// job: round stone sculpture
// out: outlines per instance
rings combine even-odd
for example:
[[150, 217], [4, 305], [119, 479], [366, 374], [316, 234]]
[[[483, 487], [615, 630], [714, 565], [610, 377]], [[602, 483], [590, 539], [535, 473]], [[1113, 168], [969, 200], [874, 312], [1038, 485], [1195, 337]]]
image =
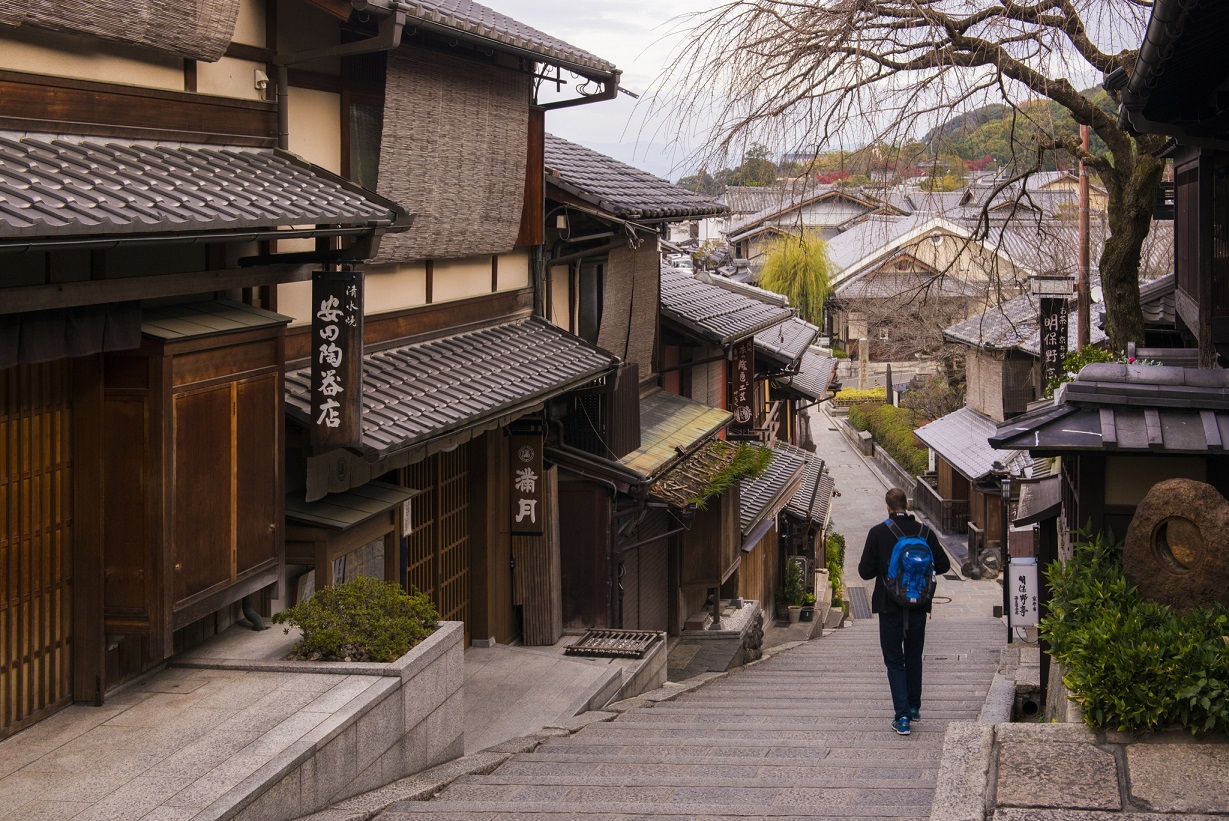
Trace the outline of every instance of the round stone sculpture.
[[1212, 485], [1188, 479], [1170, 479], [1155, 484], [1140, 503], [1128, 529], [1124, 549], [1124, 572], [1129, 583], [1136, 586], [1145, 598], [1182, 611], [1219, 602], [1229, 606], [1229, 503]]

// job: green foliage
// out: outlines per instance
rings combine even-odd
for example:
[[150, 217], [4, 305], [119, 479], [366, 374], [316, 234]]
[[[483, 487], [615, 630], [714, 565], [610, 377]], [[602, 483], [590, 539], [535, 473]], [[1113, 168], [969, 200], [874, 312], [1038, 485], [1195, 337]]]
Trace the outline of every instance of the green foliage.
[[804, 320], [818, 325], [822, 324], [824, 304], [830, 292], [833, 266], [828, 257], [826, 242], [817, 235], [807, 233], [802, 236], [783, 235], [770, 242], [758, 283], [760, 287], [785, 295]]
[[830, 350], [833, 357], [840, 359], [848, 359], [849, 355], [847, 351], [834, 345]]
[[393, 662], [433, 632], [439, 621], [439, 615], [428, 597], [422, 593], [408, 594], [395, 583], [367, 577], [359, 577], [353, 580], [318, 590], [311, 598], [273, 616], [274, 623], [287, 623], [302, 630], [304, 636], [293, 648], [294, 655], [302, 659], [375, 662]]
[[736, 482], [747, 476], [757, 478], [763, 474], [771, 462], [772, 454], [770, 449], [740, 442], [734, 458], [730, 463], [715, 473], [706, 488], [690, 502], [701, 509], [705, 509], [708, 500], [722, 493]]
[[829, 582], [833, 591], [833, 604], [839, 604], [843, 599], [843, 575], [846, 545], [844, 535], [831, 531], [827, 536], [825, 542], [825, 563], [829, 577]]
[[1082, 708], [1088, 725], [1135, 732], [1180, 727], [1195, 733], [1229, 730], [1229, 610], [1223, 606], [1177, 614], [1165, 606], [1144, 600], [1136, 588], [1129, 586], [1122, 570], [1120, 551], [1103, 536], [1075, 543], [1073, 558], [1064, 564], [1054, 563], [1047, 573], [1053, 596], [1041, 625], [1042, 634], [1050, 643], [1052, 655], [1065, 666], [1064, 684]]
[[833, 402], [839, 406], [847, 406], [872, 402], [886, 402], [886, 387], [879, 386], [869, 389], [843, 388], [834, 395]]
[[870, 432], [877, 446], [883, 448], [907, 471], [914, 475], [924, 473], [929, 467], [929, 450], [916, 436], [913, 431], [926, 420], [920, 414], [908, 408], [866, 403], [852, 406], [850, 410], [849, 421], [856, 429]]
[[1064, 383], [1074, 380], [1082, 368], [1087, 364], [1123, 361], [1119, 356], [1112, 352], [1089, 345], [1076, 351], [1070, 352], [1063, 361], [1063, 372], [1058, 378], [1050, 380], [1047, 384], [1045, 392], [1045, 397], [1052, 397], [1059, 386]]
[[787, 557], [783, 585], [783, 592], [786, 603], [790, 606], [803, 606], [807, 594], [806, 585], [800, 562], [794, 561]]
[[764, 187], [773, 185], [776, 180], [778, 171], [777, 167], [768, 157], [768, 148], [762, 144], [756, 143], [750, 147], [744, 155], [742, 163], [736, 168], [729, 172], [726, 181], [728, 185], [756, 187]]

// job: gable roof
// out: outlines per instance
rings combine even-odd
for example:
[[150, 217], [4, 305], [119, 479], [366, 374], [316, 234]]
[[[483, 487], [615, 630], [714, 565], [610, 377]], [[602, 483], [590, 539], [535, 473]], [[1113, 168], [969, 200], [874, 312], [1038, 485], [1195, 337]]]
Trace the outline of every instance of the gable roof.
[[726, 213], [727, 208], [721, 204], [600, 153], [548, 133], [545, 137], [545, 163], [548, 182], [620, 218], [642, 220], [680, 219]]
[[486, 41], [526, 52], [544, 62], [576, 69], [582, 74], [598, 73], [604, 75], [619, 73], [613, 64], [592, 54], [470, 0], [395, 0], [397, 8], [420, 26], [458, 35], [467, 40]]
[[790, 309], [757, 301], [695, 279], [691, 274], [664, 267], [661, 271], [661, 312], [663, 317], [718, 345], [724, 346], [744, 339], [792, 317], [794, 313]]
[[988, 440], [997, 433], [996, 422], [969, 408], [964, 407], [918, 428], [914, 434], [965, 477], [974, 482], [988, 478], [995, 470], [995, 463], [999, 463], [1017, 475], [1031, 476], [1031, 461], [1025, 451], [1004, 452], [993, 448]]
[[762, 355], [773, 361], [787, 366], [797, 361], [813, 342], [820, 332], [818, 327], [798, 317], [794, 317], [788, 320], [781, 322], [755, 334], [755, 344], [757, 356]]
[[[831, 186], [804, 186], [799, 188], [782, 190], [779, 201], [770, 204], [732, 224], [727, 231], [729, 240], [735, 241], [763, 230], [777, 229], [779, 226], [765, 226], [765, 222], [825, 200], [844, 200], [862, 206], [869, 212], [891, 213], [897, 216], [902, 216], [905, 212], [860, 189]], [[832, 227], [848, 222], [851, 217], [844, 217], [836, 223], [813, 223], [806, 227]]]
[[742, 534], [746, 537], [757, 524], [775, 516], [792, 500], [802, 481], [808, 454], [791, 446], [778, 447], [779, 442], [772, 446], [772, 458], [764, 473], [758, 477], [745, 477], [740, 480], [740, 523]]

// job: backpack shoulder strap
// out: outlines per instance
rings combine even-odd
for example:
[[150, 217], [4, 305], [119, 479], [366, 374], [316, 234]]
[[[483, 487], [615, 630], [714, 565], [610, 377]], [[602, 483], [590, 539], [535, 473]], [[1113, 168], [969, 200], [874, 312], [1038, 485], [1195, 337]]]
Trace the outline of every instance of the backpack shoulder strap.
[[905, 537], [905, 535], [895, 523], [889, 517], [884, 523], [890, 531], [898, 540]]

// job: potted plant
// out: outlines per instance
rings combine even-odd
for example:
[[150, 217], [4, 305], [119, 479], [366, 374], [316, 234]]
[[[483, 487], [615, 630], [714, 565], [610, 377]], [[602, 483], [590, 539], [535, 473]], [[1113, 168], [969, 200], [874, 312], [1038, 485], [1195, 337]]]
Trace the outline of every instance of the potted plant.
[[814, 619], [814, 609], [817, 599], [814, 593], [809, 592], [804, 594], [803, 603], [800, 613], [800, 621], [805, 622], [812, 622]]
[[787, 558], [783, 586], [788, 612], [788, 618], [791, 625], [800, 621], [802, 608], [807, 594], [801, 563]]

